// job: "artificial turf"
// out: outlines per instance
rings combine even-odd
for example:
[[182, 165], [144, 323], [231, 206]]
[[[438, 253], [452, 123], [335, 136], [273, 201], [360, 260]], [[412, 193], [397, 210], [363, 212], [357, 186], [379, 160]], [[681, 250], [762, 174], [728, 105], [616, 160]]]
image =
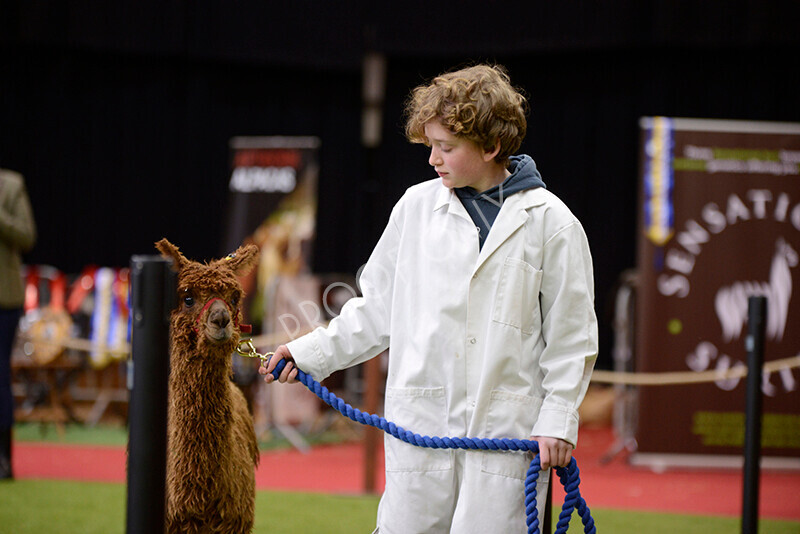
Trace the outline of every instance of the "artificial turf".
[[[57, 532], [61, 534], [112, 534], [125, 532], [126, 506], [126, 489], [124, 484], [108, 483], [32, 480], [0, 482], [0, 531], [17, 534], [39, 534], [43, 532]], [[374, 528], [378, 500], [377, 496], [346, 496], [312, 493], [258, 491], [256, 505], [256, 520], [253, 534], [301, 534], [306, 533], [345, 534], [370, 533]], [[599, 534], [735, 534], [741, 531], [740, 520], [735, 518], [598, 509], [592, 509]], [[772, 534], [800, 534], [800, 521], [760, 520], [760, 532]], [[582, 532], [583, 528], [575, 513], [569, 532]]]

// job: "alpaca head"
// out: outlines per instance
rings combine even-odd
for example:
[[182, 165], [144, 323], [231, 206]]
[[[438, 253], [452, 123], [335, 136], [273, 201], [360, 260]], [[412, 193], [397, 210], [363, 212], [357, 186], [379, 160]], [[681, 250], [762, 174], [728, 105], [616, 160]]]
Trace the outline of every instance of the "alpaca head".
[[177, 273], [178, 306], [172, 313], [172, 336], [180, 341], [183, 346], [196, 344], [201, 349], [217, 349], [222, 354], [229, 354], [238, 344], [240, 331], [239, 322], [241, 318], [240, 307], [244, 294], [238, 276], [246, 275], [257, 261], [258, 249], [254, 244], [241, 247], [226, 257], [204, 264], [186, 259], [178, 248], [167, 240], [163, 239], [155, 244], [162, 256], [173, 261], [173, 266]]

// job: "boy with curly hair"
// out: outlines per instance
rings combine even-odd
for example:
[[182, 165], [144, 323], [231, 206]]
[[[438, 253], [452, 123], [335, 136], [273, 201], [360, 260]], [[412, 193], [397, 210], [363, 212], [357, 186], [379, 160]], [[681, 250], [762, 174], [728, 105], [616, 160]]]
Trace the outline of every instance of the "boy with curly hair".
[[[430, 147], [429, 163], [439, 176], [411, 187], [395, 206], [383, 234], [363, 270], [360, 281], [363, 297], [351, 299], [331, 324], [278, 348], [269, 363], [259, 371], [272, 383], [271, 372], [282, 357], [289, 361], [278, 381], [295, 382], [294, 363], [319, 381], [339, 369], [359, 364], [390, 348], [385, 398], [385, 418], [420, 435], [490, 438], [530, 438], [539, 442], [543, 470], [537, 488], [540, 497], [546, 494], [548, 467], [568, 465], [578, 436], [578, 408], [586, 392], [597, 351], [592, 262], [585, 233], [571, 211], [546, 188], [531, 157], [515, 154], [526, 132], [527, 102], [500, 67], [479, 65], [442, 75], [413, 91], [406, 108], [406, 137]], [[386, 487], [378, 509], [377, 532], [443, 534], [526, 532], [523, 480], [531, 457], [526, 453], [423, 449], [385, 436]], [[543, 499], [539, 499], [539, 513], [543, 518]]]

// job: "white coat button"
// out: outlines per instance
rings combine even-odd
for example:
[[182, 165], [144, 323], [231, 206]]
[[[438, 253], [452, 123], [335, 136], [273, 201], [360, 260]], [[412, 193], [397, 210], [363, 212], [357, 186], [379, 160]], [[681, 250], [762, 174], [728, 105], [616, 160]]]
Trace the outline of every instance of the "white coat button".
[[475, 338], [473, 337], [474, 338], [469, 338], [469, 343], [471, 344], [475, 344], [477, 342]]

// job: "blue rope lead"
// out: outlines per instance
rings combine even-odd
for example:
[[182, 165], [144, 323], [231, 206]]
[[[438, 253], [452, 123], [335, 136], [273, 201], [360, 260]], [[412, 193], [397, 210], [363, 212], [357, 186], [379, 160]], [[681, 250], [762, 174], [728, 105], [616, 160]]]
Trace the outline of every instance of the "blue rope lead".
[[[507, 439], [458, 438], [421, 436], [396, 425], [382, 417], [355, 409], [332, 393], [309, 375], [298, 369], [297, 379], [322, 400], [343, 415], [356, 422], [378, 428], [404, 442], [424, 448], [444, 449], [501, 450], [538, 452], [538, 442], [531, 440]], [[596, 529], [588, 507], [579, 490], [580, 479], [576, 460], [572, 458], [569, 466], [555, 468], [566, 493], [555, 534], [566, 534], [573, 510], [577, 510], [584, 526], [584, 534], [596, 534]], [[526, 475], [525, 486], [525, 495], [526, 523], [529, 534], [539, 534], [539, 522], [536, 501], [537, 494], [536, 485], [541, 468], [539, 455], [535, 454]], [[280, 360], [272, 374], [277, 379], [286, 364], [286, 360]]]

